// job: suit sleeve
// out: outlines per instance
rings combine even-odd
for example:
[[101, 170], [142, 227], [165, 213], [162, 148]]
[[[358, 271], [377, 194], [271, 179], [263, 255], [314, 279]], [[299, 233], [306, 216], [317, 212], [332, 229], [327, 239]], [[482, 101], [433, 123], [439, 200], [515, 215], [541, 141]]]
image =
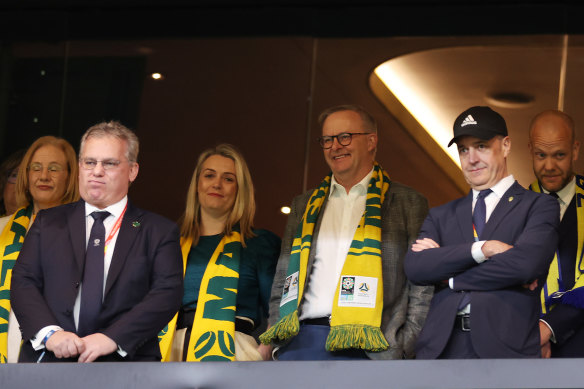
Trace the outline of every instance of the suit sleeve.
[[529, 209], [527, 219], [522, 231], [515, 242], [506, 242], [514, 247], [500, 254], [494, 255], [484, 262], [454, 277], [453, 290], [483, 291], [504, 289], [529, 283], [546, 273], [553, 258], [558, 241], [557, 233], [559, 222], [559, 204], [550, 196], [538, 196]]
[[[406, 287], [408, 298], [405, 323], [401, 329], [397, 332], [396, 337], [397, 343], [402, 349], [402, 355], [398, 355], [394, 356], [400, 360], [404, 355], [407, 358], [413, 358], [415, 354], [415, 343], [424, 323], [430, 304], [433, 294], [433, 286], [422, 286], [414, 285], [410, 282], [406, 281]], [[416, 192], [412, 192], [408, 197], [407, 201], [404, 206], [406, 214], [405, 220], [407, 235], [407, 244], [406, 249], [413, 244], [417, 236], [423, 221], [428, 212], [428, 204], [426, 198]], [[387, 330], [385, 336], [388, 336]], [[391, 219], [387, 222], [391, 223]]]
[[420, 230], [418, 238], [429, 238], [433, 240], [442, 247], [428, 249], [418, 252], [411, 251], [411, 245], [405, 259], [405, 271], [408, 278], [416, 285], [432, 285], [437, 284], [478, 265], [471, 254], [472, 242], [442, 246], [444, 243], [442, 239], [438, 225], [440, 218], [433, 208], [426, 218]]
[[282, 241], [281, 249], [272, 286], [269, 308], [269, 314], [268, 325], [272, 327], [280, 318], [279, 310], [283, 288], [288, 268], [292, 245], [298, 224], [300, 223], [306, 204], [307, 198], [304, 196], [298, 196], [293, 201]]
[[173, 224], [172, 228], [168, 228], [161, 236], [153, 248], [153, 258], [150, 276], [151, 283], [149, 291], [142, 300], [131, 309], [123, 314], [109, 326], [101, 332], [111, 338], [125, 351], [132, 357], [134, 352], [146, 342], [156, 336], [160, 330], [167, 324], [180, 307], [183, 291], [183, 273], [182, 256], [179, 243], [179, 234], [177, 226]]
[[40, 233], [43, 220], [43, 212], [40, 212], [36, 218], [27, 235], [19, 255], [12, 272], [11, 289], [11, 303], [19, 324], [24, 340], [28, 341], [41, 329], [50, 325], [58, 325], [59, 323], [46, 302], [43, 293], [44, 284], [40, 250], [41, 246], [40, 241]]
[[546, 321], [553, 330], [557, 344], [561, 346], [573, 336], [578, 331], [584, 326], [584, 310], [565, 304], [559, 304], [541, 319]]

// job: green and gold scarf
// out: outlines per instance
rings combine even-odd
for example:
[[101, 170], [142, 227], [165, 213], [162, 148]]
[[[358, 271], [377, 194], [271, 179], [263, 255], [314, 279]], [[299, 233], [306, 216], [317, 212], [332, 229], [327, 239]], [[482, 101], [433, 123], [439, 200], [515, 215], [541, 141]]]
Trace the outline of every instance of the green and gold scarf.
[[18, 209], [11, 217], [4, 229], [0, 235], [0, 253], [2, 253], [0, 259], [0, 363], [7, 363], [8, 334], [8, 324], [11, 307], [10, 300], [10, 292], [12, 269], [20, 252], [22, 245], [30, 223], [33, 209], [32, 205]]
[[[228, 236], [224, 236], [215, 250], [207, 266], [201, 282], [196, 311], [190, 337], [188, 344], [187, 361], [235, 361], [235, 341], [234, 343], [236, 302], [239, 275], [241, 246], [241, 237], [239, 231], [234, 231]], [[176, 328], [177, 314], [165, 329], [159, 335], [159, 344], [164, 362], [169, 360], [172, 342]], [[192, 244], [192, 238], [181, 240], [181, 246], [183, 257], [183, 275], [186, 268], [186, 263]]]
[[[343, 267], [334, 298], [331, 319], [331, 328], [326, 343], [326, 350], [333, 351], [354, 348], [375, 352], [386, 350], [389, 346], [380, 328], [383, 305], [383, 294], [381, 244], [381, 208], [390, 184], [389, 178], [376, 162], [368, 187], [365, 210], [357, 228]], [[274, 341], [284, 341], [297, 335], [299, 330], [298, 305], [302, 298], [306, 281], [307, 264], [312, 244], [312, 239], [317, 219], [330, 188], [332, 174], [329, 174], [311, 196], [293, 242], [284, 290], [280, 307], [280, 320], [259, 337], [262, 343], [269, 344]], [[374, 307], [347, 306], [346, 302], [349, 297], [353, 298], [353, 292], [369, 294], [375, 291]], [[372, 280], [358, 285], [354, 283], [356, 279]], [[297, 295], [290, 294], [291, 287], [297, 286]]]
[[[584, 177], [577, 175], [575, 180], [576, 184], [575, 190], [577, 213], [577, 222], [578, 238], [577, 255], [575, 263], [575, 283], [572, 289], [566, 290], [562, 289], [560, 257], [557, 249], [550, 267], [546, 281], [541, 293], [541, 307], [543, 315], [547, 313], [559, 302], [584, 309], [584, 277], [581, 276], [584, 271], [584, 264], [582, 263], [584, 238], [584, 204], [581, 203], [584, 198]], [[536, 181], [530, 185], [530, 189], [535, 192], [543, 193], [540, 183]]]

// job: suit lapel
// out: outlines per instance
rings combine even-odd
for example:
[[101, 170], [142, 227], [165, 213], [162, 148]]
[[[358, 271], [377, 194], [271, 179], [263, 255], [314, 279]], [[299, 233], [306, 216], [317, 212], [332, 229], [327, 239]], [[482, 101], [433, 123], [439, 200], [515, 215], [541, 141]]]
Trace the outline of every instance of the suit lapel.
[[490, 216], [488, 221], [485, 225], [482, 235], [483, 235], [482, 240], [487, 240], [486, 238], [491, 236], [498, 226], [504, 219], [506, 215], [510, 214], [511, 210], [519, 204], [522, 198], [522, 196], [525, 190], [516, 182], [505, 192]]
[[136, 238], [141, 230], [140, 223], [141, 212], [128, 201], [127, 209], [122, 221], [116, 242], [106, 282], [104, 296], [106, 296], [112, 287], [115, 281], [119, 275], [128, 257], [129, 250], [133, 245]]
[[460, 201], [456, 208], [456, 214], [460, 229], [465, 242], [466, 241], [469, 242], [474, 240], [473, 228], [472, 215], [472, 209], [473, 191], [471, 190], [467, 196]]
[[69, 214], [67, 222], [75, 259], [80, 274], [83, 274], [86, 249], [86, 239], [87, 241], [86, 232], [85, 209], [85, 202], [81, 200], [75, 204], [73, 212]]

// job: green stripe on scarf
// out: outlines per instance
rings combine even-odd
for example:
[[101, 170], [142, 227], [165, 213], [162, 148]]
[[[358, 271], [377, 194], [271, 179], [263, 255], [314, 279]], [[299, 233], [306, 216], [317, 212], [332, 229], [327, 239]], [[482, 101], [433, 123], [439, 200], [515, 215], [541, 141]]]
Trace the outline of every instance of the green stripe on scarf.
[[33, 210], [32, 205], [27, 208], [20, 208], [11, 217], [4, 229], [0, 235], [0, 363], [7, 363], [8, 335], [8, 324], [11, 307], [10, 300], [10, 290], [12, 269], [20, 252], [30, 221]]
[[[381, 206], [390, 184], [389, 178], [376, 162], [369, 182], [365, 210], [357, 228], [341, 273], [342, 276], [366, 277], [376, 280], [375, 308], [365, 307], [339, 306], [340, 279], [335, 293], [331, 318], [331, 329], [326, 342], [326, 350], [333, 351], [356, 348], [372, 351], [382, 351], [390, 347], [380, 328], [383, 305], [383, 287], [381, 257]], [[306, 281], [307, 265], [316, 222], [330, 188], [331, 177], [330, 173], [311, 196], [293, 242], [284, 290], [280, 307], [280, 320], [259, 337], [262, 343], [267, 344], [276, 341], [285, 341], [297, 335], [299, 330], [298, 305], [302, 298]], [[297, 283], [297, 295], [290, 297], [286, 295], [293, 283]]]
[[[577, 254], [575, 262], [575, 283], [571, 290], [560, 290], [560, 262], [559, 253], [557, 249], [553, 260], [550, 266], [546, 282], [541, 292], [541, 307], [543, 315], [547, 313], [559, 302], [577, 307], [584, 310], [584, 278], [582, 274], [584, 271], [582, 262], [584, 239], [584, 205], [582, 202], [584, 199], [584, 177], [576, 174], [575, 185], [575, 195], [576, 199], [578, 239], [577, 240]], [[542, 188], [537, 180], [529, 186], [531, 190], [538, 193], [543, 193]]]

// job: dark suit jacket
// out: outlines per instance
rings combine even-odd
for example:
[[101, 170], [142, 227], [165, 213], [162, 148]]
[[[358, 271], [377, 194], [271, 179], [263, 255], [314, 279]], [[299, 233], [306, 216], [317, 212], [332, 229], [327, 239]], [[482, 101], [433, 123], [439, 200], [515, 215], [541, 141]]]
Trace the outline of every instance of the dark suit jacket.
[[[482, 240], [498, 240], [514, 246], [510, 250], [494, 256], [479, 264], [472, 258], [471, 247], [474, 241], [472, 223], [472, 191], [467, 196], [431, 210], [421, 229], [420, 238], [428, 237], [437, 242], [441, 247], [418, 252], [408, 251], [405, 262], [405, 272], [412, 282], [419, 285], [429, 285], [440, 284], [442, 289], [435, 292], [425, 325], [420, 335], [416, 348], [418, 358], [437, 358], [444, 349], [454, 326], [454, 320], [464, 291], [471, 294], [471, 338], [475, 352], [482, 358], [512, 358], [540, 356], [538, 320], [539, 316], [539, 287], [533, 292], [521, 286], [547, 273], [558, 240], [559, 208], [557, 201], [550, 196], [538, 194], [528, 191], [515, 182], [501, 199], [491, 215], [483, 231]], [[452, 277], [454, 290], [442, 283]]]
[[[556, 343], [551, 343], [552, 351], [552, 357], [584, 357], [584, 310], [574, 306], [559, 303], [548, 313], [542, 317], [552, 328], [555, 336]], [[576, 196], [575, 194], [561, 221], [559, 231], [559, 243], [558, 247], [560, 254], [560, 264], [563, 283], [566, 290], [572, 289], [575, 283], [575, 272], [578, 241]]]
[[[169, 322], [180, 306], [183, 291], [182, 284], [182, 258], [179, 243], [179, 233], [176, 224], [158, 215], [136, 208], [129, 203], [122, 222], [115, 246], [106, 284], [102, 309], [99, 318], [99, 331], [115, 341], [129, 355], [123, 360], [160, 360], [157, 333]], [[24, 342], [21, 360], [28, 361], [36, 356], [29, 341], [40, 329], [50, 325], [60, 325], [65, 331], [75, 332], [73, 309], [79, 286], [82, 281], [86, 247], [85, 202], [79, 201], [39, 212], [26, 238], [12, 274], [11, 295], [12, 306], [19, 322]]]
[[[415, 341], [425, 319], [433, 289], [432, 287], [420, 287], [412, 285], [406, 279], [403, 268], [404, 255], [417, 236], [421, 224], [428, 211], [427, 200], [419, 193], [408, 187], [396, 182], [391, 182], [390, 188], [382, 205], [382, 264], [384, 299], [381, 328], [390, 346], [388, 351], [377, 353], [367, 353], [371, 359], [401, 359], [405, 357], [413, 358]], [[269, 324], [273, 326], [279, 319], [279, 307], [290, 256], [293, 239], [304, 212], [312, 190], [294, 198], [282, 243], [282, 250], [279, 258], [271, 293]], [[325, 208], [328, 200], [328, 195], [320, 212], [313, 237], [313, 248], [318, 240], [318, 235]], [[315, 257], [316, 250], [311, 250], [307, 267], [307, 284], [309, 281]], [[303, 299], [299, 306], [299, 316], [302, 311]]]

